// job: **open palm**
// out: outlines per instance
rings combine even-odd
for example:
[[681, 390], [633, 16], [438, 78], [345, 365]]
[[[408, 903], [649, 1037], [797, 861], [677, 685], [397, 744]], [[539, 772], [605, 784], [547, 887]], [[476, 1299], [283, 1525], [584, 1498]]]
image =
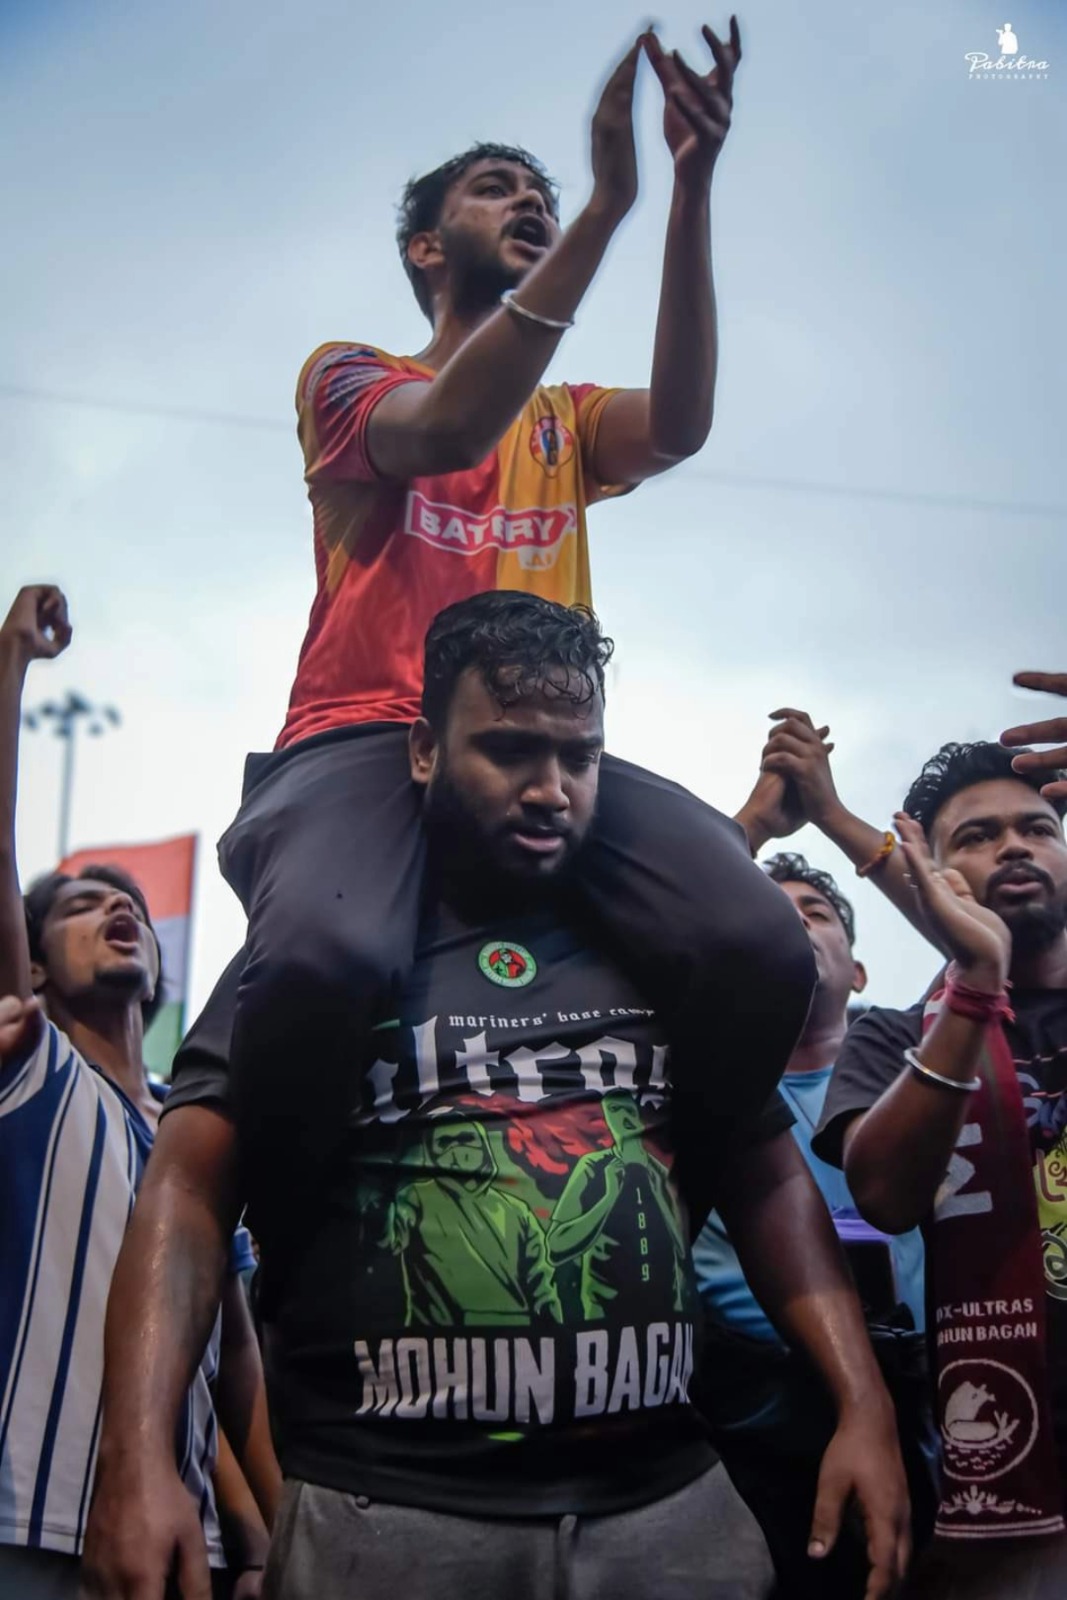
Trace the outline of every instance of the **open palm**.
[[644, 35], [645, 51], [665, 93], [663, 132], [674, 162], [677, 180], [709, 183], [716, 159], [729, 129], [732, 109], [734, 72], [741, 57], [741, 41], [736, 17], [731, 17], [729, 42], [721, 41], [709, 26], [703, 26], [702, 32], [716, 63], [707, 74], [699, 74], [686, 63], [678, 51], [665, 52], [654, 32]]
[[935, 940], [965, 971], [979, 972], [997, 988], [1003, 988], [1010, 970], [1012, 943], [1009, 928], [995, 912], [979, 903], [962, 875], [952, 868], [939, 869], [934, 865], [921, 826], [912, 818], [900, 813], [895, 819], [909, 873]]

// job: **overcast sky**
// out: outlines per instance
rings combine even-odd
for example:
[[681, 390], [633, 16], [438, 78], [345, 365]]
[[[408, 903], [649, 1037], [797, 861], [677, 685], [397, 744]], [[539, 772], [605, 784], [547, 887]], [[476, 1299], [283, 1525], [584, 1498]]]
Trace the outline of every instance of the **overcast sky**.
[[[598, 80], [647, 18], [604, 0], [389, 5], [322, 0], [4, 3], [0, 6], [0, 165], [5, 229], [0, 265], [0, 493], [4, 586], [58, 580], [70, 596], [76, 642], [60, 664], [32, 669], [31, 704], [71, 686], [122, 711], [122, 729], [80, 748], [72, 844], [113, 844], [196, 830], [202, 837], [192, 997], [197, 1005], [242, 934], [240, 907], [214, 871], [213, 844], [237, 806], [245, 750], [270, 748], [280, 724], [313, 589], [311, 531], [291, 402], [297, 370], [317, 343], [350, 337], [411, 353], [427, 336], [393, 248], [394, 203], [405, 180], [481, 137], [530, 146], [560, 179], [568, 217], [587, 194], [587, 121]], [[1048, 703], [1010, 689], [1017, 667], [1067, 668], [1064, 261], [1067, 257], [1067, 12], [1052, 0], [1009, 8], [1022, 53], [1049, 62], [1047, 78], [972, 80], [964, 54], [997, 48], [1002, 15], [983, 3], [750, 0], [732, 131], [715, 180], [714, 235], [723, 351], [713, 438], [695, 462], [590, 516], [596, 606], [619, 647], [608, 707], [610, 745], [734, 811], [753, 783], [769, 710], [792, 702], [833, 725], [839, 786], [848, 803], [884, 827], [923, 760], [946, 738], [989, 737]], [[557, 377], [643, 385], [648, 372], [670, 172], [649, 72], [639, 91], [642, 193], [557, 360]], [[796, 840], [853, 895], [874, 1000], [908, 1003], [932, 975], [928, 951], [818, 834]], [[25, 879], [54, 862], [60, 745], [41, 735], [24, 738], [18, 854]], [[657, 9], [663, 40], [699, 56], [699, 12], [674, 1]]]

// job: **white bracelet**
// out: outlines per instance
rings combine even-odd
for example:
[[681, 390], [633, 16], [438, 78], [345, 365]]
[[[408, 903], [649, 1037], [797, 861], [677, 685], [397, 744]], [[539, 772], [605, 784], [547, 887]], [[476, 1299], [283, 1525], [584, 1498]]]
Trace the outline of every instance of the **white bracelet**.
[[546, 317], [518, 303], [514, 298], [515, 289], [508, 289], [501, 296], [501, 304], [509, 311], [521, 319], [554, 332], [563, 332], [575, 326], [574, 320], [560, 321]]
[[918, 1057], [916, 1049], [909, 1048], [904, 1051], [904, 1061], [914, 1072], [940, 1086], [962, 1093], [975, 1093], [982, 1087], [982, 1080], [979, 1075], [968, 1081], [956, 1080], [935, 1071], [921, 1061]]

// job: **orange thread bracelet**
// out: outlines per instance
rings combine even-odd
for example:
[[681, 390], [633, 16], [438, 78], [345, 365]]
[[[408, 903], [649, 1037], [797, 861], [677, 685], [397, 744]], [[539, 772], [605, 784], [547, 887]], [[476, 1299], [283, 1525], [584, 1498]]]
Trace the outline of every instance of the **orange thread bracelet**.
[[861, 878], [866, 877], [883, 864], [896, 849], [897, 841], [895, 834], [887, 829], [883, 836], [883, 842], [880, 848], [866, 863], [856, 868], [856, 875]]

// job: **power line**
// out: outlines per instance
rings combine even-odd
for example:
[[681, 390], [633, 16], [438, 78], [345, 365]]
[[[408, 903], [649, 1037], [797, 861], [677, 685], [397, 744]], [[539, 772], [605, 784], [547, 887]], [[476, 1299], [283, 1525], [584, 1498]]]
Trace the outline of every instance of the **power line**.
[[[1067, 518], [1067, 505], [991, 500], [961, 495], [843, 484], [823, 481], [767, 477], [693, 467], [685, 468], [683, 480], [698, 479], [731, 488], [866, 500], [947, 510], [1056, 519]], [[164, 420], [292, 434], [295, 426], [276, 418], [146, 402], [133, 403], [102, 398], [72, 395], [44, 389], [0, 382], [0, 399], [23, 400], [35, 404], [68, 406], [130, 416], [147, 416]]]
[[68, 406], [133, 416], [144, 415], [169, 420], [239, 427], [264, 431], [296, 431], [278, 419], [251, 416], [228, 412], [214, 412], [200, 408], [171, 406], [145, 402], [132, 403], [92, 397], [70, 395], [48, 390], [0, 382], [0, 398], [21, 399], [32, 403]]

